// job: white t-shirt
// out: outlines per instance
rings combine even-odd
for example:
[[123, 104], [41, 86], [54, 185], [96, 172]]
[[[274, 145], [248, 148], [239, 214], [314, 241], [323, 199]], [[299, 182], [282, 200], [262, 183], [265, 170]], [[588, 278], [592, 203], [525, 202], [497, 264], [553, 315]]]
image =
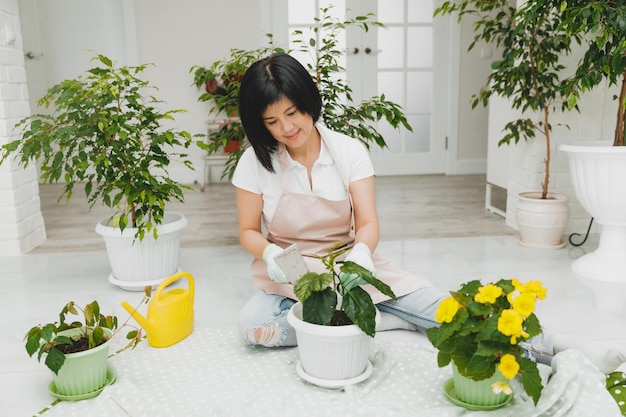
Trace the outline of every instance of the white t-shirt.
[[[330, 200], [337, 201], [347, 198], [347, 190], [341, 175], [340, 166], [344, 168], [345, 175], [348, 183], [366, 178], [374, 175], [374, 171], [368, 151], [362, 143], [358, 140], [330, 130], [318, 122], [316, 126], [322, 138], [320, 154], [312, 169], [312, 190], [309, 184], [306, 167], [289, 157], [289, 169], [292, 177], [290, 193], [314, 195]], [[272, 158], [274, 173], [268, 172], [259, 162], [252, 147], [248, 147], [240, 158], [232, 179], [233, 185], [250, 192], [263, 195], [263, 223], [266, 228], [272, 219], [283, 190], [282, 175], [276, 151]], [[333, 155], [340, 161], [338, 165], [334, 159]]]

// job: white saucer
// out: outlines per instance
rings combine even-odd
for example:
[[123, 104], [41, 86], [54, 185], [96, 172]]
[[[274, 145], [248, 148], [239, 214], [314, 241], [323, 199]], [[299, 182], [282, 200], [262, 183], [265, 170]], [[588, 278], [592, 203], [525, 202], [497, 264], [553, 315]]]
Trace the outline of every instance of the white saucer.
[[[144, 287], [149, 286], [155, 288], [163, 281], [169, 277], [164, 277], [159, 279], [148, 281], [134, 281], [118, 280], [112, 272], [108, 277], [108, 281], [113, 284], [118, 286], [123, 289], [129, 291], [143, 291]], [[178, 273], [182, 271], [179, 267], [175, 273]]]
[[343, 387], [356, 384], [365, 380], [373, 373], [373, 366], [369, 360], [365, 370], [362, 374], [352, 378], [340, 380], [327, 380], [315, 377], [310, 375], [305, 372], [300, 362], [298, 361], [296, 366], [296, 370], [299, 376], [306, 381], [323, 388], [336, 389], [343, 388]]

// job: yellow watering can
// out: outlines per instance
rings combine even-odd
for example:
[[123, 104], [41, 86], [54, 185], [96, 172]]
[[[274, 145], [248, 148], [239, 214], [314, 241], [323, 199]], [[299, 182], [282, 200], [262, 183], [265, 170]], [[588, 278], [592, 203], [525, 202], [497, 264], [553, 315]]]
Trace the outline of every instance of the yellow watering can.
[[[120, 303], [146, 332], [149, 345], [155, 347], [165, 347], [170, 346], [182, 340], [192, 332], [194, 323], [194, 281], [192, 275], [187, 272], [181, 272], [167, 278], [159, 284], [148, 304], [147, 317], [143, 316], [127, 302]], [[184, 278], [188, 280], [188, 288], [177, 288], [162, 292], [166, 287], [176, 281]]]

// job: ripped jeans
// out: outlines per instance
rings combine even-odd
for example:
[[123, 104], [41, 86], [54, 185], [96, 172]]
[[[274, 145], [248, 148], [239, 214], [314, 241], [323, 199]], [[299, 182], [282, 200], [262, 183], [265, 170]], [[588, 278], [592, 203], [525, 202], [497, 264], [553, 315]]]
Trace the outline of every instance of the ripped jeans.
[[[296, 301], [283, 296], [267, 294], [259, 290], [243, 307], [239, 316], [239, 331], [248, 344], [270, 347], [289, 346], [297, 345], [295, 330], [289, 324], [287, 320], [288, 311]], [[409, 326], [385, 326], [384, 330], [390, 330], [394, 328], [410, 328], [414, 330], [422, 330], [439, 325], [435, 320], [436, 311], [440, 302], [449, 295], [438, 288], [432, 287], [425, 287], [403, 296], [398, 297], [397, 301], [389, 300], [377, 304], [377, 308], [382, 312], [399, 317], [401, 322], [408, 322]]]

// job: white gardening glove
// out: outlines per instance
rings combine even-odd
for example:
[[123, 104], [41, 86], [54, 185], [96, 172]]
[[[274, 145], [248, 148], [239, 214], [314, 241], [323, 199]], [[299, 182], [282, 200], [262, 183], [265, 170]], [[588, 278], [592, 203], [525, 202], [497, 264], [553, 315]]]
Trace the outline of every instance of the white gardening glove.
[[[344, 261], [351, 261], [363, 267], [371, 272], [375, 277], [376, 273], [376, 270], [373, 263], [370, 248], [365, 244], [360, 242], [355, 245], [346, 257]], [[348, 291], [354, 287], [369, 283], [356, 274], [342, 273], [340, 276], [340, 280], [344, 291]]]
[[273, 258], [284, 250], [282, 248], [275, 244], [269, 244], [264, 250], [263, 255], [263, 259], [267, 266], [267, 271], [270, 278], [274, 281], [281, 284], [290, 282], [282, 270], [275, 261]]
[[371, 252], [369, 248], [366, 244], [360, 242], [356, 243], [346, 257], [344, 261], [351, 261], [367, 269], [375, 276], [376, 274], [376, 270], [374, 264], [372, 260], [372, 256]]

